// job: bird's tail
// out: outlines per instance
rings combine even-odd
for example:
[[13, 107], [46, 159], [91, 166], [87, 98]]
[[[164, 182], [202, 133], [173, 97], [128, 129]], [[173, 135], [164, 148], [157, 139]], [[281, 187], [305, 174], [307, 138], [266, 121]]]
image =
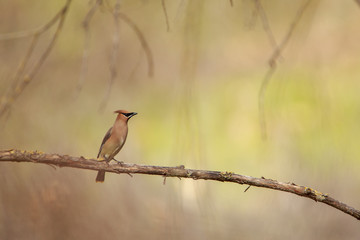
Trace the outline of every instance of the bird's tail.
[[99, 170], [96, 178], [96, 182], [104, 182], [105, 178], [105, 171], [101, 170], [100, 171]]

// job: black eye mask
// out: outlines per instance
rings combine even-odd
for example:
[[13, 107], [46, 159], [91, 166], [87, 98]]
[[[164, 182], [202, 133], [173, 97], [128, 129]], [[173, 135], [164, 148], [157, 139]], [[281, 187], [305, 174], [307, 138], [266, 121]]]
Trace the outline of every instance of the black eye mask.
[[130, 113], [122, 113], [123, 115], [129, 118], [137, 114], [138, 113], [132, 112]]

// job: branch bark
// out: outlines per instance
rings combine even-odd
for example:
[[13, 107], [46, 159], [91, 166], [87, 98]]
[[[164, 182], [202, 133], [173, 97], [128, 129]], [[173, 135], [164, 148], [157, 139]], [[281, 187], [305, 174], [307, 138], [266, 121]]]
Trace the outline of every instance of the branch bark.
[[331, 197], [327, 194], [324, 194], [311, 188], [297, 185], [293, 183], [286, 183], [264, 178], [265, 177], [258, 178], [237, 174], [230, 172], [211, 171], [191, 169], [186, 169], [183, 165], [175, 167], [153, 166], [148, 165], [128, 164], [128, 163], [109, 165], [108, 163], [98, 161], [95, 159], [87, 159], [83, 157], [75, 157], [67, 155], [54, 154], [50, 154], [34, 151], [12, 150], [14, 149], [0, 151], [0, 162], [27, 162], [47, 164], [53, 166], [78, 168], [98, 171], [99, 170], [120, 174], [120, 173], [135, 174], [159, 175], [165, 177], [191, 178], [195, 180], [199, 179], [226, 182], [230, 182], [252, 186], [272, 189], [290, 193], [315, 200], [317, 202], [321, 202], [352, 216], [360, 221], [360, 211], [341, 202]]

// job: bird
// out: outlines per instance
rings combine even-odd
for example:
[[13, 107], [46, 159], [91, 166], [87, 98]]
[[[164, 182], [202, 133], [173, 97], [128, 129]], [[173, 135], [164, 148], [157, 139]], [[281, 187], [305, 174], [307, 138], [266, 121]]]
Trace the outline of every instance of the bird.
[[[128, 126], [127, 124], [129, 119], [138, 114], [135, 112], [131, 112], [124, 110], [118, 110], [113, 112], [118, 114], [116, 119], [113, 125], [107, 132], [104, 137], [99, 150], [97, 157], [99, 161], [104, 161], [109, 162], [114, 159], [115, 155], [117, 155], [122, 148], [125, 143], [127, 137], [128, 131]], [[104, 182], [105, 178], [105, 170], [99, 170], [96, 178], [96, 182]]]

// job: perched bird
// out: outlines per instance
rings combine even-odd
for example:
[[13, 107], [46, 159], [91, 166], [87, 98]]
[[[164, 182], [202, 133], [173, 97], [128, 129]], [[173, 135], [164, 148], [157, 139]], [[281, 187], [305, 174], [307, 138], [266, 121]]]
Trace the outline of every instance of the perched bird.
[[[131, 112], [124, 110], [118, 110], [113, 113], [118, 113], [117, 117], [114, 123], [113, 127], [110, 128], [106, 134], [101, 144], [97, 158], [100, 160], [104, 160], [109, 163], [114, 157], [122, 148], [126, 140], [128, 131], [128, 127], [127, 123], [130, 118], [137, 114], [136, 112]], [[104, 182], [105, 176], [105, 171], [100, 170], [97, 175], [96, 182]]]

